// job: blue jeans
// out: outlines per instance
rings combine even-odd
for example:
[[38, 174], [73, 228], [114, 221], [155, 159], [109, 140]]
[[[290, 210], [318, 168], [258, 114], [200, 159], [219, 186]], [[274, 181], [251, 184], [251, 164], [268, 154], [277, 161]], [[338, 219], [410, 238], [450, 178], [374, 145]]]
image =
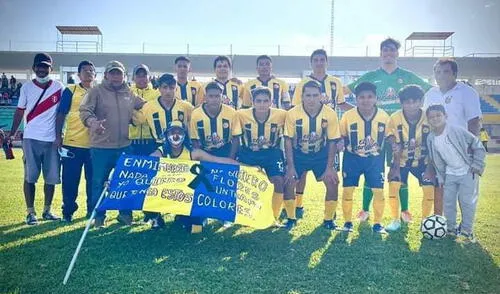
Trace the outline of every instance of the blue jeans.
[[[129, 152], [129, 146], [115, 149], [95, 148], [90, 149], [93, 170], [92, 181], [92, 208], [94, 208], [104, 188], [104, 184], [107, 180], [109, 175], [111, 171], [115, 166], [121, 154]], [[106, 211], [97, 211], [96, 218], [105, 218]], [[126, 215], [131, 215], [133, 211], [127, 210], [121, 210], [119, 214]]]
[[71, 216], [78, 208], [76, 201], [77, 198], [82, 169], [84, 167], [85, 178], [86, 182], [87, 208], [87, 215], [91, 214], [93, 209], [92, 200], [92, 168], [90, 152], [89, 148], [81, 148], [69, 146], [62, 146], [74, 154], [74, 158], [62, 157], [62, 188], [63, 200], [62, 211], [64, 216]]

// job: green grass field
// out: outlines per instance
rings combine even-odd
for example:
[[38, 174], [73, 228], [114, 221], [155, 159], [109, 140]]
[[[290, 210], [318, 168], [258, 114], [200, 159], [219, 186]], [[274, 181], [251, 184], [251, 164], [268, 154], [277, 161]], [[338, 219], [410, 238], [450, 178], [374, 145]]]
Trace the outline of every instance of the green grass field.
[[[25, 207], [22, 190], [23, 173], [20, 150], [16, 150], [16, 161], [0, 160], [0, 224], [1, 228], [0, 251], [0, 293], [366, 293], [455, 293], [459, 292], [482, 293], [500, 293], [500, 287], [500, 223], [498, 219], [500, 211], [500, 155], [488, 156], [486, 174], [481, 181], [481, 194], [477, 213], [476, 232], [479, 242], [475, 244], [458, 243], [452, 238], [437, 241], [423, 240], [416, 221], [401, 231], [384, 237], [373, 234], [369, 225], [355, 223], [355, 232], [348, 235], [341, 232], [330, 232], [321, 227], [323, 206], [322, 197], [324, 189], [310, 177], [306, 189], [305, 201], [306, 216], [291, 234], [283, 230], [271, 229], [260, 231], [235, 226], [224, 230], [218, 222], [212, 222], [201, 235], [190, 235], [172, 223], [173, 217], [167, 216], [167, 228], [151, 232], [146, 224], [121, 228], [113, 218], [106, 229], [90, 232], [81, 252], [73, 273], [67, 285], [63, 286], [62, 281], [85, 224], [84, 185], [81, 185], [79, 203], [81, 208], [75, 216], [76, 220], [70, 226], [57, 222], [43, 222], [37, 226], [24, 225]], [[419, 219], [421, 192], [413, 178], [410, 184], [410, 209]], [[36, 207], [39, 217], [43, 206], [42, 185], [38, 185]], [[60, 215], [61, 193], [58, 185], [53, 208]], [[358, 190], [355, 211], [359, 210], [361, 197]], [[143, 213], [135, 212], [135, 218], [140, 221]], [[340, 221], [342, 216], [339, 204], [338, 212]], [[386, 216], [390, 212], [386, 204]]]

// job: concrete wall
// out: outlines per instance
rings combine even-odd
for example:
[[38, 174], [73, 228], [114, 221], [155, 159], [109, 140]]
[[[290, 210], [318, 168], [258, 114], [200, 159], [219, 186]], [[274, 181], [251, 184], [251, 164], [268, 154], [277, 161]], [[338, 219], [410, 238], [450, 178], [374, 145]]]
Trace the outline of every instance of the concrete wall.
[[[174, 59], [179, 55], [165, 54], [131, 54], [109, 53], [71, 53], [51, 52], [55, 65], [55, 71], [61, 66], [77, 66], [80, 61], [87, 59], [92, 61], [98, 67], [104, 66], [109, 61], [115, 59], [123, 62], [129, 70], [138, 64], [143, 63], [148, 64], [153, 72], [172, 72]], [[459, 78], [472, 78], [476, 79], [487, 78], [493, 78], [500, 79], [500, 57], [484, 58], [463, 57], [457, 59], [459, 66]], [[309, 69], [309, 56], [273, 56], [273, 66], [275, 74], [282, 77], [301, 77], [303, 71]], [[374, 69], [379, 66], [379, 57], [330, 57], [329, 62], [329, 70], [338, 71], [365, 71]], [[22, 52], [0, 51], [0, 71], [13, 72], [27, 71], [31, 68], [35, 52]], [[432, 76], [432, 67], [437, 58], [429, 58], [401, 57], [399, 61], [400, 65], [427, 79]], [[255, 61], [257, 56], [233, 56], [234, 74], [238, 76], [255, 76]], [[214, 55], [191, 55], [194, 74], [212, 75]]]

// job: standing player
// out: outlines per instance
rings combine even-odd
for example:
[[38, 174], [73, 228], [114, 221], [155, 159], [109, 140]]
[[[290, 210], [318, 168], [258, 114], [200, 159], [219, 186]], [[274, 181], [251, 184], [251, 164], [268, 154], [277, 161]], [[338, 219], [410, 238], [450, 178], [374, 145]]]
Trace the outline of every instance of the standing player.
[[353, 196], [355, 188], [358, 186], [360, 176], [364, 175], [365, 181], [369, 188], [373, 189], [374, 197], [374, 220], [373, 231], [377, 233], [387, 233], [381, 223], [384, 210], [384, 154], [381, 150], [388, 132], [387, 125], [389, 117], [385, 111], [376, 107], [377, 98], [376, 95], [376, 86], [368, 82], [362, 82], [355, 89], [356, 101], [357, 107], [346, 112], [343, 116], [340, 123], [340, 131], [344, 140], [345, 148], [342, 165], [343, 179], [343, 196], [342, 203], [344, 219], [344, 231], [351, 232], [353, 228], [352, 217]]
[[[345, 93], [350, 94], [361, 82], [370, 82], [376, 85], [377, 89], [377, 106], [385, 111], [390, 115], [401, 108], [397, 95], [398, 91], [406, 85], [411, 84], [419, 85], [426, 93], [432, 86], [424, 81], [412, 72], [400, 67], [397, 61], [399, 54], [400, 44], [396, 39], [388, 38], [380, 43], [380, 57], [381, 63], [380, 68], [366, 73], [345, 88]], [[362, 221], [366, 221], [369, 216], [369, 208], [372, 198], [372, 191], [365, 186], [363, 192], [363, 208], [358, 214], [358, 218]], [[402, 219], [406, 222], [411, 221], [411, 215], [408, 209], [408, 191], [407, 187], [403, 187], [400, 191], [401, 211]], [[387, 146], [385, 148], [388, 164], [391, 160], [391, 148]]]
[[190, 129], [190, 136], [193, 142], [193, 147], [202, 149], [213, 155], [220, 157], [229, 157], [234, 159], [238, 149], [241, 132], [241, 126], [235, 110], [231, 107], [222, 103], [223, 90], [219, 82], [209, 82], [205, 88], [205, 98], [202, 105], [193, 110], [191, 118]]
[[257, 87], [262, 86], [270, 88], [272, 92], [271, 102], [272, 102], [271, 107], [284, 109], [287, 110], [290, 108], [290, 103], [289, 86], [285, 81], [278, 79], [272, 75], [272, 60], [270, 56], [266, 55], [262, 55], [256, 58], [258, 78], [250, 80], [243, 85], [243, 108], [248, 108], [252, 106], [252, 96], [251, 91]]
[[[328, 59], [326, 51], [322, 49], [317, 49], [311, 54], [310, 59], [312, 74], [306, 77], [296, 85], [294, 94], [293, 96], [292, 105], [300, 105], [302, 97], [302, 89], [304, 84], [311, 80], [316, 81], [321, 85], [321, 103], [329, 106], [336, 111], [337, 105], [342, 111], [346, 111], [354, 107], [345, 101], [342, 83], [338, 78], [327, 74]], [[302, 218], [304, 211], [302, 202], [306, 181], [306, 177], [307, 173], [305, 173], [298, 183], [296, 188], [297, 210], [297, 218]], [[337, 153], [336, 158], [336, 168], [338, 171], [338, 166], [339, 158]]]
[[253, 100], [253, 107], [249, 109], [243, 109], [238, 111], [238, 115], [243, 132], [242, 137], [242, 147], [239, 151], [238, 156], [238, 161], [242, 163], [263, 168], [274, 186], [274, 192], [272, 204], [273, 211], [276, 222], [278, 221], [283, 200], [284, 178], [284, 159], [282, 150], [280, 148], [280, 143], [284, 127], [286, 112], [280, 109], [272, 108], [272, 94], [270, 88], [259, 86], [253, 89], [251, 93]]
[[188, 57], [184, 56], [180, 56], [175, 59], [174, 63], [174, 67], [176, 74], [177, 85], [175, 94], [176, 98], [183, 100], [188, 102], [195, 107], [199, 105], [203, 102], [204, 92], [203, 86], [200, 82], [193, 80], [188, 80], [188, 75], [191, 70], [191, 61]]
[[334, 167], [334, 160], [336, 152], [336, 144], [340, 137], [337, 115], [333, 109], [321, 103], [321, 85], [315, 81], [308, 81], [302, 87], [302, 102], [287, 112], [285, 126], [285, 153], [287, 166], [285, 180], [284, 204], [288, 220], [286, 224], [287, 229], [292, 229], [296, 224], [296, 209], [295, 188], [297, 179], [311, 169], [317, 180], [322, 181], [326, 187], [324, 217], [323, 227], [333, 230], [336, 228], [333, 218], [336, 210], [338, 194], [338, 179], [337, 172]]
[[216, 75], [215, 82], [219, 83], [223, 90], [222, 97], [222, 103], [228, 105], [234, 109], [240, 109], [242, 106], [242, 94], [243, 88], [241, 82], [235, 78], [231, 78], [232, 68], [232, 64], [230, 58], [226, 56], [218, 56], [214, 61], [213, 65], [214, 69]]
[[[129, 137], [132, 141], [131, 146], [132, 154], [139, 155], [148, 155], [156, 149], [156, 143], [149, 130], [149, 127], [147, 123], [143, 123], [135, 125], [129, 125]], [[154, 100], [160, 96], [160, 92], [156, 89], [155, 90], [149, 81], [150, 73], [148, 66], [144, 64], [138, 64], [133, 71], [133, 80], [134, 82], [130, 88], [131, 92], [137, 96], [142, 98], [146, 102]], [[134, 116], [138, 115], [138, 111], [134, 111]]]
[[424, 93], [421, 87], [416, 85], [407, 85], [399, 91], [398, 95], [403, 109], [396, 112], [390, 117], [389, 128], [390, 134], [394, 136], [395, 143], [399, 145], [398, 151], [394, 152], [392, 164], [388, 175], [389, 187], [389, 202], [391, 210], [392, 221], [387, 227], [387, 231], [396, 231], [401, 227], [400, 216], [400, 203], [399, 196], [400, 186], [407, 186], [409, 173], [413, 174], [418, 180], [423, 192], [421, 217], [424, 218], [430, 215], [434, 200], [434, 185], [432, 181], [428, 181], [423, 178], [423, 174], [427, 168], [428, 152], [426, 143], [430, 130], [430, 126], [427, 121], [426, 116], [421, 107], [423, 101]]
[[[78, 208], [76, 201], [78, 194], [82, 168], [84, 168], [87, 200], [86, 215], [90, 217], [92, 210], [92, 169], [90, 151], [90, 141], [88, 128], [84, 126], [79, 117], [79, 108], [80, 104], [88, 90], [92, 88], [95, 78], [95, 68], [92, 62], [85, 60], [79, 63], [78, 68], [78, 76], [81, 82], [77, 85], [72, 85], [66, 88], [63, 93], [61, 98], [61, 102], [57, 111], [56, 124], [56, 144], [68, 150], [71, 156], [66, 156], [61, 158], [62, 173], [62, 187], [63, 203], [62, 207], [63, 221], [71, 223], [73, 214]], [[64, 124], [64, 138], [62, 135]]]
[[156, 146], [165, 142], [164, 134], [169, 123], [175, 120], [182, 122], [186, 126], [188, 126], [193, 107], [190, 103], [175, 98], [176, 86], [176, 82], [173, 75], [169, 74], [163, 74], [157, 81], [159, 88], [160, 96], [146, 103], [140, 111], [138, 116], [135, 118], [134, 123], [146, 123], [148, 130], [152, 135], [155, 141], [155, 148], [150, 153], [156, 150]]

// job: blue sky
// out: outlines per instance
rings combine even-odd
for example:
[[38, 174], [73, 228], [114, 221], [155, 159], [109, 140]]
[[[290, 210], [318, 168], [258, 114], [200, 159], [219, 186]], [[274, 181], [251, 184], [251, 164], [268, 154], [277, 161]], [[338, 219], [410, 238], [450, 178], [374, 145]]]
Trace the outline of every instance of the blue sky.
[[[13, 50], [41, 50], [54, 51], [57, 37], [56, 25], [98, 25], [104, 34], [104, 52], [142, 52], [144, 46], [145, 53], [185, 53], [189, 42], [190, 53], [229, 54], [231, 43], [233, 54], [277, 54], [279, 43], [282, 54], [307, 55], [314, 49], [323, 46], [329, 51], [330, 21], [330, 0], [316, 0], [298, 1], [272, 0], [234, 1], [224, 0], [144, 1], [93, 0], [79, 1], [57, 0], [52, 1], [0, 0], [0, 50], [9, 50], [9, 43]], [[402, 41], [413, 31], [454, 31], [453, 43], [456, 56], [463, 56], [473, 52], [500, 53], [500, 0], [377, 0], [336, 0], [335, 7], [334, 55], [378, 55], [378, 43], [386, 36], [392, 36]]]

